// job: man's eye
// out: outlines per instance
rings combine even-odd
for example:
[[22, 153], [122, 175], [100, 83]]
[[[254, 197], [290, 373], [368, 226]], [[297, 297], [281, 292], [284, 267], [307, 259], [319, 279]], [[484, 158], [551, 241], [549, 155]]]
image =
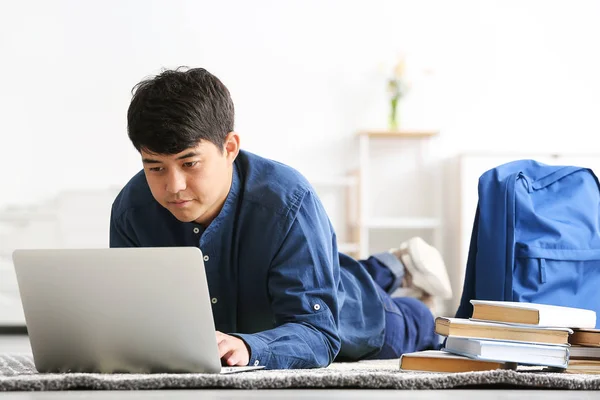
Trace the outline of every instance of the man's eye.
[[148, 169], [151, 171], [154, 172], [161, 172], [163, 169], [163, 167], [152, 167]]
[[193, 161], [191, 162], [187, 162], [183, 164], [183, 166], [189, 168], [194, 167], [197, 163], [197, 161]]

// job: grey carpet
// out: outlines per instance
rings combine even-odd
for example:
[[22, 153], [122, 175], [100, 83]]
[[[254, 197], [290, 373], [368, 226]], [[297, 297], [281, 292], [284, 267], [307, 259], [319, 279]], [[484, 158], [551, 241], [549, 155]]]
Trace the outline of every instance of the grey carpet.
[[211, 388], [250, 389], [321, 388], [406, 389], [494, 388], [534, 388], [596, 390], [600, 389], [600, 375], [574, 375], [565, 373], [498, 371], [443, 374], [404, 372], [398, 370], [398, 360], [372, 361], [364, 361], [356, 363], [335, 363], [327, 368], [311, 370], [298, 370], [256, 371], [227, 375], [189, 374], [110, 374], [39, 374], [35, 369], [30, 355], [16, 354], [0, 355], [0, 391], [102, 390], [192, 389]]

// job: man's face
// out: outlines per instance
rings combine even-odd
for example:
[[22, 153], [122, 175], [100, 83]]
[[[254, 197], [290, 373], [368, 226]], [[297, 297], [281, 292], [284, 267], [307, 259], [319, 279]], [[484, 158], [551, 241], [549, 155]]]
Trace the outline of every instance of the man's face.
[[220, 148], [207, 141], [202, 141], [195, 147], [190, 148], [174, 155], [166, 155], [149, 153], [143, 150], [141, 152], [146, 178], [153, 196], [161, 205], [167, 209], [179, 220], [183, 222], [190, 222], [194, 221], [206, 226], [217, 216], [221, 209], [230, 189], [232, 175], [232, 165], [239, 150], [239, 138], [235, 132], [228, 135], [224, 149]]

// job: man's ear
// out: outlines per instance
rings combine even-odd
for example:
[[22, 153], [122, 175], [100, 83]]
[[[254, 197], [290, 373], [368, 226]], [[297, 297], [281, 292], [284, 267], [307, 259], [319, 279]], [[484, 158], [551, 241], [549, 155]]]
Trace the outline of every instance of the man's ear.
[[230, 162], [234, 161], [238, 154], [240, 149], [240, 138], [238, 133], [232, 131], [226, 136], [224, 146], [224, 151], [226, 156]]

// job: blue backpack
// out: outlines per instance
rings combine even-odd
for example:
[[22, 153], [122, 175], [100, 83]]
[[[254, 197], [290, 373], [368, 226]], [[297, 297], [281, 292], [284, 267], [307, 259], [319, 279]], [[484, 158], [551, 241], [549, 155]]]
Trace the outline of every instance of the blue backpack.
[[471, 299], [528, 302], [576, 307], [594, 310], [600, 316], [600, 185], [596, 176], [590, 169], [571, 166], [550, 166], [531, 160], [522, 160], [501, 165], [484, 173], [479, 180], [478, 193], [479, 197], [471, 239], [462, 296], [456, 318], [471, 318], [472, 312]]

